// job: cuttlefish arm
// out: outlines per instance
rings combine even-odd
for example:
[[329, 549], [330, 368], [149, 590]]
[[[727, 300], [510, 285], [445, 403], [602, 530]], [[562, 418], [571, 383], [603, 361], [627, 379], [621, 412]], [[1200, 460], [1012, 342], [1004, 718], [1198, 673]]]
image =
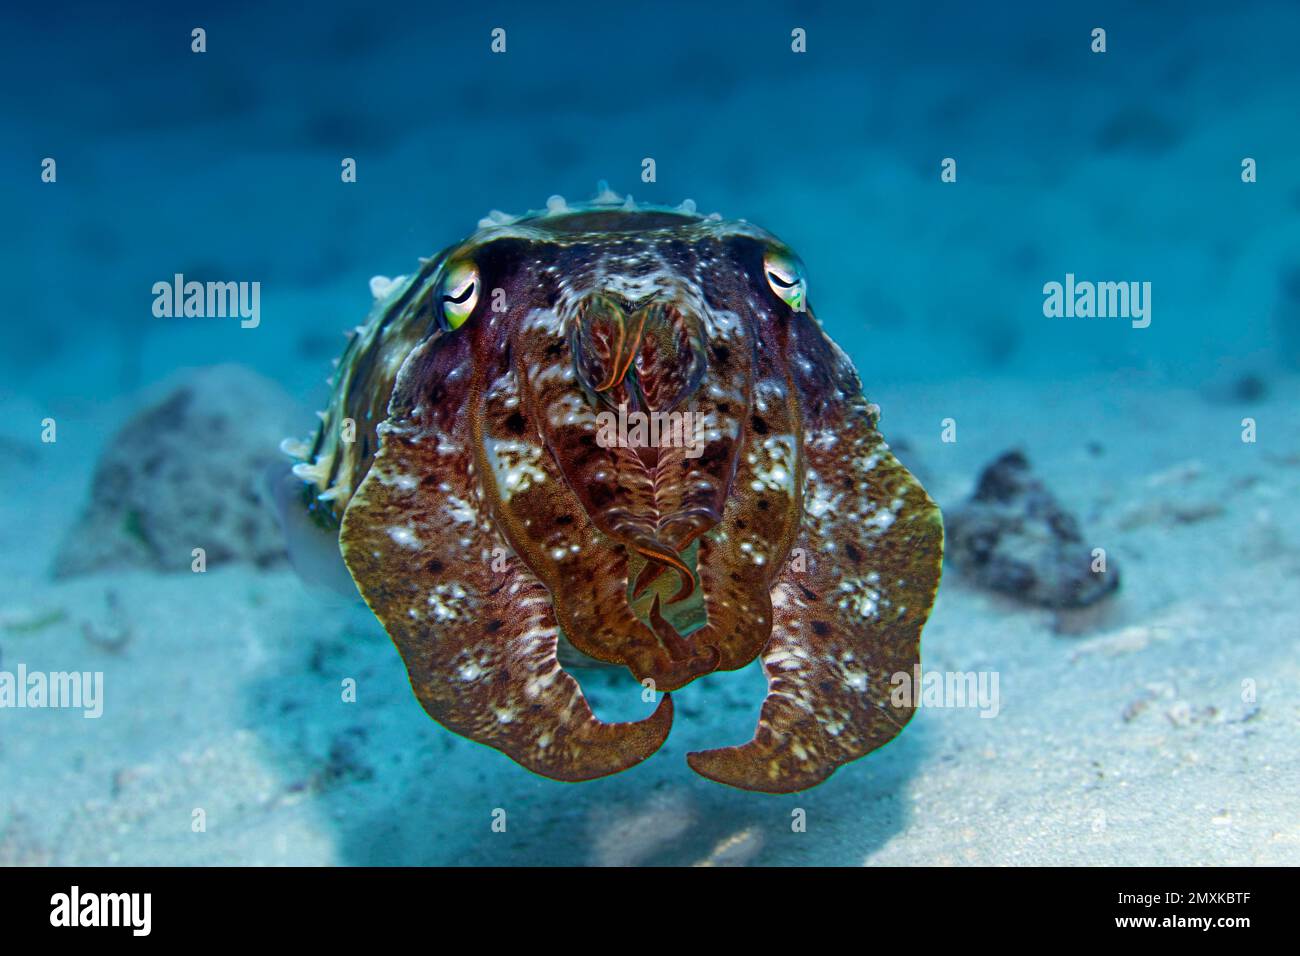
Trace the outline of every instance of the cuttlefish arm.
[[558, 627], [546, 587], [511, 553], [490, 519], [475, 477], [466, 369], [472, 368], [464, 337], [448, 341], [435, 336], [412, 353], [398, 378], [387, 422], [379, 430], [381, 445], [370, 471], [348, 504], [339, 538], [344, 558], [367, 603], [387, 629], [403, 657], [414, 692], [430, 716], [449, 729], [499, 750], [530, 770], [558, 780], [579, 781], [619, 772], [644, 760], [662, 746], [672, 723], [672, 704], [667, 694], [651, 716], [639, 722], [605, 723], [595, 718], [576, 681], [560, 667], [557, 657]]
[[912, 706], [891, 701], [891, 676], [904, 672], [910, 680], [919, 658], [919, 638], [937, 590], [942, 560], [942, 523], [939, 511], [913, 476], [892, 456], [876, 428], [878, 411], [865, 400], [849, 360], [809, 322], [799, 333], [792, 371], [805, 412], [803, 524], [793, 557], [772, 589], [773, 631], [761, 657], [769, 688], [753, 740], [743, 745], [688, 754], [689, 766], [710, 779], [746, 790], [793, 793], [822, 782], [839, 767], [872, 751], [896, 736], [915, 711]]
[[[649, 679], [657, 690], [671, 691], [716, 668], [717, 653], [681, 643], [667, 642], [635, 616], [627, 600], [629, 570], [626, 549], [609, 547], [553, 453], [538, 436], [552, 427], [552, 418], [582, 417], [580, 396], [565, 386], [566, 375], [556, 369], [531, 374], [527, 366], [545, 354], [548, 343], [558, 343], [535, 326], [521, 334], [512, 349], [493, 348], [490, 327], [469, 330], [482, 336], [474, 403], [476, 465], [498, 529], [537, 577], [547, 586], [563, 633], [578, 651], [596, 660], [626, 665], [639, 682]], [[585, 446], [564, 449], [571, 454], [602, 454], [590, 432]]]

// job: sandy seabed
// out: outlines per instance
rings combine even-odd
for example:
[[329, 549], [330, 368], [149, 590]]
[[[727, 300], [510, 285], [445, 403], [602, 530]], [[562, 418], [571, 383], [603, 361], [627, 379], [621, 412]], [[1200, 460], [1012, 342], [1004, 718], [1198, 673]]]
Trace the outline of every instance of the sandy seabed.
[[[757, 668], [706, 678], [678, 693], [675, 732], [656, 757], [623, 774], [577, 786], [547, 781], [431, 722], [411, 694], [397, 653], [366, 609], [307, 591], [291, 571], [212, 566], [205, 574], [120, 571], [56, 582], [47, 574], [56, 543], [86, 492], [94, 462], [84, 447], [40, 446], [7, 461], [8, 482], [28, 492], [4, 523], [0, 583], [0, 669], [103, 671], [105, 713], [96, 721], [69, 710], [11, 710], [0, 716], [0, 863], [109, 864], [1300, 864], [1300, 659], [1300, 509], [1299, 378], [1276, 379], [1267, 398], [1237, 403], [1118, 376], [1064, 384], [1016, 381], [907, 386], [881, 396], [886, 436], [906, 439], [905, 459], [946, 509], [966, 497], [981, 466], [1005, 449], [1011, 421], [1035, 467], [1124, 576], [1118, 597], [1095, 609], [1059, 615], [976, 590], [949, 568], [922, 645], [925, 671], [996, 673], [999, 698], [995, 717], [975, 707], [924, 707], [897, 740], [802, 795], [772, 796], [733, 791], [693, 775], [684, 763], [685, 751], [747, 740], [764, 693]], [[580, 674], [599, 716], [624, 720], [644, 712], [635, 684], [616, 673]], [[10, 422], [36, 412], [16, 398], [2, 412]], [[939, 422], [957, 418], [958, 441], [941, 443]], [[1240, 440], [1246, 416], [1257, 422], [1257, 442]], [[109, 433], [119, 411], [106, 406], [98, 433]], [[356, 680], [357, 701], [344, 703], [341, 685]]]

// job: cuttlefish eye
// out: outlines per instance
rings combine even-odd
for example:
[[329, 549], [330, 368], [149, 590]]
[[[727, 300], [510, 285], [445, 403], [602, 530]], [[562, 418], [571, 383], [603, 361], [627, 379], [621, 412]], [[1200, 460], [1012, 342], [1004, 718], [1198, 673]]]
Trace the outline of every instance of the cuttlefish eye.
[[791, 256], [776, 249], [769, 249], [764, 260], [764, 271], [770, 287], [774, 293], [795, 311], [804, 311], [806, 298], [806, 282], [801, 264]]
[[440, 283], [438, 298], [443, 322], [446, 328], [456, 330], [468, 319], [478, 302], [480, 285], [478, 268], [471, 261], [454, 262], [448, 266]]

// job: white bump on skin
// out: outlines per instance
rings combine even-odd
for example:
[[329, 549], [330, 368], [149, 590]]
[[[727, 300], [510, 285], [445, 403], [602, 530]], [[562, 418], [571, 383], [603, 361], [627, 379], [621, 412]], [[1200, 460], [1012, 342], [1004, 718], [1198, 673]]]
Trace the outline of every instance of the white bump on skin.
[[471, 661], [460, 667], [458, 673], [462, 681], [469, 682], [476, 680], [482, 674], [482, 670], [475, 662]]
[[831, 429], [821, 429], [810, 434], [806, 440], [811, 446], [819, 449], [828, 450], [834, 447], [838, 440], [837, 434]]
[[447, 622], [458, 619], [460, 615], [459, 609], [464, 603], [467, 593], [461, 585], [454, 583], [439, 585], [428, 595], [427, 602], [431, 609], [435, 620]]
[[498, 493], [503, 501], [508, 501], [515, 493], [526, 490], [535, 483], [540, 484], [546, 480], [546, 472], [536, 464], [541, 455], [541, 449], [535, 445], [515, 440], [503, 440], [485, 439], [485, 450], [496, 481]]
[[867, 519], [865, 523], [868, 527], [874, 529], [877, 534], [883, 532], [891, 526], [895, 519], [895, 515], [889, 511], [878, 511]]
[[845, 683], [854, 690], [860, 693], [864, 693], [867, 691], [869, 682], [867, 673], [858, 671], [850, 671], [846, 669], [844, 676]]
[[393, 526], [387, 529], [390, 537], [394, 542], [403, 547], [410, 549], [417, 549], [421, 547], [421, 543], [415, 534], [409, 527], [399, 526]]
[[547, 419], [551, 426], [557, 428], [563, 426], [575, 426], [580, 425], [589, 430], [594, 430], [596, 426], [596, 419], [595, 414], [586, 403], [574, 394], [565, 394], [548, 406], [547, 411]]
[[453, 495], [449, 495], [444, 512], [452, 521], [458, 524], [474, 524], [477, 519], [477, 509], [470, 503]]
[[863, 618], [868, 619], [876, 617], [878, 612], [879, 592], [860, 579], [848, 579], [840, 583], [839, 590], [844, 596], [836, 604], [842, 610], [853, 611]]
[[403, 491], [410, 491], [415, 489], [418, 485], [418, 481], [412, 476], [408, 474], [393, 474], [383, 471], [377, 472], [380, 482], [386, 486], [393, 487]]
[[561, 338], [564, 330], [564, 324], [559, 314], [553, 309], [535, 308], [528, 313], [522, 326], [523, 331], [541, 330]]
[[820, 519], [827, 514], [837, 512], [840, 507], [843, 495], [839, 494], [831, 496], [826, 487], [819, 482], [810, 482], [810, 493], [805, 499], [805, 511], [815, 519]]
[[564, 363], [555, 363], [542, 367], [533, 362], [529, 367], [528, 379], [535, 389], [540, 388], [554, 379], [567, 383], [572, 381], [574, 377], [572, 366]]
[[756, 477], [750, 486], [756, 493], [766, 489], [789, 492], [793, 490], [793, 472], [792, 463], [795, 459], [795, 440], [793, 435], [787, 434], [772, 435], [764, 440], [762, 447], [767, 454], [769, 465], [765, 468], [755, 462]]

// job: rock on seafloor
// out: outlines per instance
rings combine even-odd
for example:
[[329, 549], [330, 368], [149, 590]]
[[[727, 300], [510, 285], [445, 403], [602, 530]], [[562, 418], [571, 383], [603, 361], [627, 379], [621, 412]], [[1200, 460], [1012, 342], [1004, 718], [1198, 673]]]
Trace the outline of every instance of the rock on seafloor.
[[191, 570], [194, 548], [203, 548], [206, 564], [237, 561], [270, 567], [285, 558], [283, 537], [263, 484], [266, 470], [281, 458], [277, 443], [291, 431], [298, 410], [288, 395], [273, 382], [240, 365], [221, 365], [188, 371], [163, 392], [163, 397], [136, 414], [108, 441], [91, 478], [89, 504], [64, 537], [53, 569], [56, 577], [68, 577], [128, 566], [176, 572]]
[[1030, 463], [1021, 452], [1011, 450], [984, 468], [972, 498], [946, 516], [946, 552], [953, 566], [967, 578], [982, 587], [1010, 595], [1028, 603], [1054, 609], [1080, 608], [1097, 602], [1119, 588], [1120, 576], [1112, 559], [1094, 554], [1095, 544], [1086, 542], [1075, 516], [1064, 509], [1042, 482], [1032, 474]]

